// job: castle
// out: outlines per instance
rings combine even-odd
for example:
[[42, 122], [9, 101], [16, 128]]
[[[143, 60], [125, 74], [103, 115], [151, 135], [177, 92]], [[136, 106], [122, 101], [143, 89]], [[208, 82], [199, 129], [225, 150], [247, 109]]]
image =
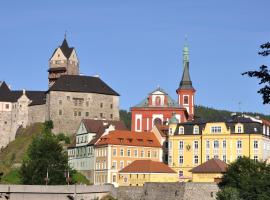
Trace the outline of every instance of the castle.
[[53, 133], [59, 133], [61, 132], [69, 135], [74, 134], [82, 119], [96, 119], [119, 120], [119, 94], [97, 76], [80, 76], [79, 63], [75, 48], [69, 46], [66, 37], [60, 46], [55, 49], [49, 61], [48, 78], [49, 86], [47, 91], [12, 90], [4, 81], [0, 83], [0, 148], [5, 146], [14, 139], [19, 128], [27, 126], [37, 122], [43, 122], [48, 120], [52, 120], [54, 124]]

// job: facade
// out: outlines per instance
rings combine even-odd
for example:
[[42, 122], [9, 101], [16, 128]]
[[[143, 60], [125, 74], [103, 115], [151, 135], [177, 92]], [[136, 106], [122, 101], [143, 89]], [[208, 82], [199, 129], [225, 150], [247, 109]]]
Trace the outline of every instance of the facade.
[[95, 159], [94, 146], [101, 136], [109, 133], [109, 131], [118, 130], [126, 130], [124, 123], [120, 121], [97, 120], [91, 119], [83, 119], [80, 124], [75, 134], [72, 144], [68, 148], [68, 162], [70, 167], [74, 169], [79, 171], [87, 177], [92, 184], [94, 181], [94, 176], [93, 178], [95, 163]]
[[118, 172], [126, 166], [130, 164], [134, 161], [139, 159], [144, 160], [162, 161], [162, 150], [160, 142], [156, 137], [155, 134], [150, 132], [143, 134], [136, 132], [115, 130], [104, 136], [99, 139], [95, 146], [95, 154], [96, 158], [95, 167], [95, 177], [94, 184], [100, 184], [111, 183], [118, 187]]
[[172, 169], [162, 162], [160, 162], [149, 160], [136, 160], [126, 167], [119, 171], [119, 186], [142, 186], [147, 182], [176, 182], [178, 181], [177, 174], [176, 172], [172, 170]]
[[218, 183], [221, 181], [222, 177], [227, 170], [228, 169], [228, 165], [224, 162], [218, 159], [217, 159], [214, 158], [207, 161], [196, 167], [191, 170], [192, 174], [192, 182], [206, 182], [211, 183], [215, 182]]
[[190, 122], [180, 123], [171, 123], [169, 126], [169, 166], [174, 170], [178, 172], [180, 182], [181, 181], [192, 180], [192, 174], [190, 170], [199, 165], [213, 158], [220, 159], [225, 162], [228, 163], [235, 161], [239, 157], [246, 156], [251, 158], [251, 159], [264, 161], [268, 159], [270, 155], [270, 147], [269, 122], [265, 120], [259, 119], [244, 115], [233, 115], [229, 120], [222, 122], [203, 122], [195, 120]]
[[142, 102], [135, 106], [131, 107], [132, 119], [132, 131], [142, 132], [146, 132], [151, 131], [154, 125], [166, 124], [172, 116], [174, 114], [177, 118], [179, 122], [185, 122], [193, 119], [194, 113], [194, 102], [195, 90], [192, 85], [189, 72], [189, 50], [186, 44], [183, 51], [183, 64], [184, 68], [182, 78], [180, 82], [179, 86], [176, 91], [178, 97], [178, 101], [173, 100], [164, 90], [159, 87], [148, 95]]
[[0, 82], [0, 148], [4, 147], [10, 142], [14, 140], [16, 135], [17, 130], [22, 127], [24, 128], [32, 123], [39, 122], [44, 122], [45, 118], [45, 91], [39, 91], [11, 90], [5, 82]]

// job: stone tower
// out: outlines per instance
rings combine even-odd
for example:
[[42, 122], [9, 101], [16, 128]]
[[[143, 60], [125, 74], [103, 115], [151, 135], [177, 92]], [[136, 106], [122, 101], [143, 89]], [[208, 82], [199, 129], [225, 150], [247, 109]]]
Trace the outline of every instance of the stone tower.
[[79, 75], [79, 61], [76, 53], [75, 48], [69, 46], [65, 37], [61, 45], [57, 48], [55, 50], [49, 61], [48, 80], [49, 78], [49, 88], [51, 87], [60, 76], [64, 74], [67, 75]]
[[189, 113], [189, 119], [193, 119], [194, 113], [194, 98], [196, 90], [193, 88], [192, 83], [190, 76], [189, 69], [189, 49], [187, 44], [185, 44], [183, 50], [183, 64], [184, 68], [181, 81], [180, 82], [178, 89], [176, 91], [178, 95], [178, 104], [186, 108], [188, 113]]

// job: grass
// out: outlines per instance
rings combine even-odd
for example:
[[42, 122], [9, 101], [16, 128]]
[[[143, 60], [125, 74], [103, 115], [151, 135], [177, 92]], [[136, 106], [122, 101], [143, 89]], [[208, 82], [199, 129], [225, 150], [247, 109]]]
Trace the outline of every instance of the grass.
[[1, 182], [3, 184], [21, 184], [21, 181], [19, 173], [19, 169], [12, 169], [12, 170], [3, 176]]
[[36, 135], [40, 134], [42, 129], [42, 123], [36, 123], [22, 130], [20, 135], [17, 136], [15, 140], [8, 144], [9, 145], [2, 150], [1, 149], [0, 156], [0, 172], [4, 172], [1, 183], [9, 183], [8, 181], [14, 182], [14, 183], [19, 180], [18, 179], [19, 175], [16, 179], [16, 175], [18, 175], [18, 168], [19, 168], [26, 154], [28, 147], [31, 143], [33, 139]]
[[76, 172], [73, 176], [72, 178], [73, 180], [74, 181], [78, 184], [83, 184], [90, 185], [90, 181], [82, 174], [80, 172], [76, 171]]

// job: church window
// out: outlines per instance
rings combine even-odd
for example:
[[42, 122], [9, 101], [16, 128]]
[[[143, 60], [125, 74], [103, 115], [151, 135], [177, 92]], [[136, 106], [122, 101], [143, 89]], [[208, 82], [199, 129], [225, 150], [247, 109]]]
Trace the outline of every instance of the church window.
[[154, 121], [154, 125], [161, 125], [162, 124], [162, 120], [160, 118], [156, 118]]
[[189, 98], [188, 100], [189, 97], [188, 96], [184, 96], [184, 104], [188, 104]]
[[62, 115], [62, 110], [59, 110], [59, 115]]
[[158, 95], [155, 100], [156, 100], [155, 103], [156, 101], [156, 106], [160, 106], [161, 104], [161, 99]]
[[137, 119], [136, 127], [137, 125], [136, 129], [137, 127], [137, 130], [139, 130], [141, 129], [140, 123], [141, 123], [140, 119]]
[[89, 112], [86, 112], [85, 115], [87, 118], [89, 116]]

